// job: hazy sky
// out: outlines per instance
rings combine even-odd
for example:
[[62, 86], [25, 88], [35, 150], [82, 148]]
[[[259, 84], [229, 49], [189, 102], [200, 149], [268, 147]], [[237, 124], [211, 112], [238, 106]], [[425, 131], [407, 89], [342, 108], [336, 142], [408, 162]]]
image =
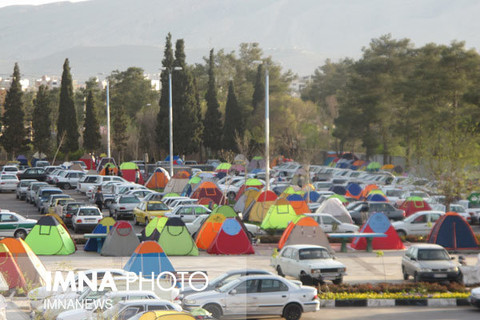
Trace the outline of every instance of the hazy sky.
[[72, 2], [89, 1], [87, 0], [0, 0], [0, 7], [2, 7], [14, 5], [40, 5], [48, 3], [66, 1]]

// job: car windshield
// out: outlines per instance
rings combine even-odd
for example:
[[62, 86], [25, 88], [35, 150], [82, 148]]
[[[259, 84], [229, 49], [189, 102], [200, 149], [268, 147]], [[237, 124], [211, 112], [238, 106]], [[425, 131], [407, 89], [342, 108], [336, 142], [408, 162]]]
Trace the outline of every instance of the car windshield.
[[169, 209], [165, 204], [161, 203], [148, 203], [147, 207], [147, 211], [167, 210], [169, 210]]
[[11, 172], [16, 171], [14, 172], [18, 171], [18, 168], [14, 167], [6, 167], [3, 169], [6, 173], [6, 171], [10, 171]]
[[137, 197], [131, 196], [133, 197], [121, 197], [119, 201], [121, 203], [139, 203], [140, 201]]
[[99, 216], [100, 214], [100, 213], [97, 209], [91, 208], [93, 209], [81, 209], [79, 213], [79, 216]]
[[424, 261], [429, 260], [450, 260], [450, 258], [448, 254], [445, 250], [441, 249], [420, 249], [418, 252], [418, 260]]
[[299, 259], [302, 260], [323, 259], [327, 259], [331, 257], [327, 251], [328, 250], [317, 248], [309, 248], [307, 249], [303, 249], [299, 250]]

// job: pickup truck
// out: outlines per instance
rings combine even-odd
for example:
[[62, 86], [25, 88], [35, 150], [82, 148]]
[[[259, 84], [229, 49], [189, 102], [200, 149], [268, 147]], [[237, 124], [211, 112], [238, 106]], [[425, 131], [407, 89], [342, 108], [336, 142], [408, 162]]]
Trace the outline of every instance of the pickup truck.
[[335, 284], [341, 284], [346, 271], [345, 265], [335, 259], [325, 247], [313, 245], [291, 245], [283, 247], [279, 254], [274, 254], [271, 259], [271, 265], [277, 272], [281, 276], [290, 276], [300, 280], [303, 284], [308, 285], [319, 283], [324, 283], [325, 280], [330, 280]]

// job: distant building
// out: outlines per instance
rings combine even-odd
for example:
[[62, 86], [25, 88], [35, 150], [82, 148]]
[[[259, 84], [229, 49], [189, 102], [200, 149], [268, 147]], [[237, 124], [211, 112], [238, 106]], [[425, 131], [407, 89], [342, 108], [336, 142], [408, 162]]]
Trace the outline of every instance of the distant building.
[[55, 88], [60, 88], [61, 84], [61, 80], [57, 77], [52, 77], [45, 75], [40, 78], [41, 79], [36, 79], [35, 82], [35, 89], [38, 89], [41, 85], [48, 86], [50, 89]]
[[301, 96], [301, 91], [307, 86], [311, 79], [311, 76], [302, 76], [304, 77], [299, 77], [293, 80], [290, 85], [291, 95], [298, 98]]

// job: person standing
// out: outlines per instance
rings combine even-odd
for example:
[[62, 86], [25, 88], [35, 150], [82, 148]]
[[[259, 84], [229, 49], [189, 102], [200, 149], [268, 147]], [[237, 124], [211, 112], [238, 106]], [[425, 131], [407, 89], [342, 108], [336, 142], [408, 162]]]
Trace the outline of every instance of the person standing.
[[100, 211], [102, 211], [103, 207], [104, 199], [101, 187], [99, 186], [97, 189], [97, 190], [94, 197], [95, 204], [96, 204]]
[[138, 183], [140, 180], [140, 172], [138, 168], [135, 170], [135, 183], [139, 184]]

